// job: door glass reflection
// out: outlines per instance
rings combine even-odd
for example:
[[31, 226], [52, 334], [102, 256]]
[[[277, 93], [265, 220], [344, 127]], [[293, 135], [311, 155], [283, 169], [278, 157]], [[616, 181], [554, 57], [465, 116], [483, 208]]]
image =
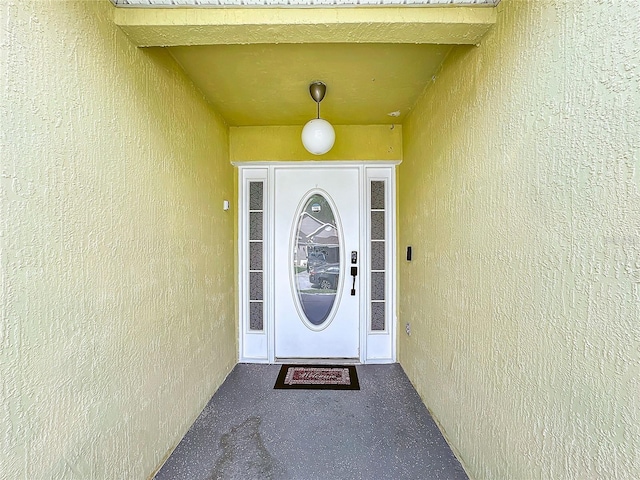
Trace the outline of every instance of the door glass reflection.
[[297, 221], [296, 236], [293, 255], [294, 259], [293, 266], [298, 299], [308, 321], [314, 325], [322, 325], [327, 319], [333, 307], [335, 300], [340, 278], [340, 253], [339, 234], [334, 213], [325, 197], [320, 194], [314, 194], [307, 201]]

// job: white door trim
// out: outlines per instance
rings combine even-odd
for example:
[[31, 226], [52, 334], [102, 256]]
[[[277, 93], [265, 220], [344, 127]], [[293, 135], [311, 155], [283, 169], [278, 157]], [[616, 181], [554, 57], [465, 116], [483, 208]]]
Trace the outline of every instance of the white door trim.
[[[360, 363], [393, 363], [396, 359], [397, 322], [396, 317], [396, 203], [395, 168], [399, 161], [334, 161], [328, 162], [314, 161], [310, 162], [232, 162], [239, 169], [238, 182], [238, 323], [239, 361], [253, 363], [276, 363], [285, 359], [275, 359], [275, 348], [273, 286], [275, 281], [274, 262], [274, 229], [275, 193], [274, 189], [275, 171], [279, 168], [295, 169], [316, 168], [338, 169], [343, 168], [358, 168], [360, 172], [360, 191], [364, 197], [360, 203], [360, 215], [365, 232], [360, 239], [359, 283], [360, 321]], [[369, 237], [371, 217], [369, 202], [372, 181], [385, 181], [385, 239], [384, 243], [386, 263], [384, 290], [384, 302], [372, 306], [370, 270], [371, 241]], [[252, 182], [263, 184], [263, 209], [249, 211], [249, 193]], [[384, 330], [373, 331], [370, 322], [372, 307], [384, 307], [385, 317]], [[250, 217], [255, 219], [261, 215], [263, 228], [261, 240], [250, 239]], [[250, 262], [249, 251], [250, 242], [254, 251], [262, 247], [262, 261], [261, 269], [256, 270], [256, 262]], [[251, 294], [250, 282], [254, 287], [262, 282], [262, 296]], [[262, 309], [262, 316], [256, 313]]]

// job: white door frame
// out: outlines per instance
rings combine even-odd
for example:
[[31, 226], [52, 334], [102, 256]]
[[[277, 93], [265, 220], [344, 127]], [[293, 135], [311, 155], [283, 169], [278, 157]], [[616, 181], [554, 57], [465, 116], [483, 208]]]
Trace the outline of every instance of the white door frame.
[[[310, 162], [233, 162], [239, 170], [238, 201], [238, 288], [239, 294], [238, 317], [239, 362], [252, 363], [278, 363], [284, 360], [275, 358], [275, 325], [273, 296], [274, 274], [274, 247], [273, 214], [275, 207], [275, 171], [279, 168], [295, 169], [318, 168], [334, 169], [358, 167], [360, 181], [359, 190], [364, 194], [360, 206], [360, 214], [364, 231], [360, 241], [359, 277], [360, 327], [360, 363], [392, 363], [396, 361], [397, 320], [396, 315], [396, 207], [395, 168], [399, 161], [369, 161], [365, 162], [335, 161], [326, 162], [314, 161]], [[386, 261], [384, 272], [376, 272], [383, 275], [384, 301], [372, 300], [371, 275], [371, 217], [381, 212], [372, 213], [370, 199], [372, 186], [384, 184], [384, 241], [375, 243], [384, 247]], [[373, 329], [370, 319], [374, 306], [376, 311], [384, 316], [384, 326]], [[250, 210], [250, 193], [254, 187], [262, 190], [262, 203], [256, 208], [254, 196]], [[261, 250], [262, 263], [250, 256], [250, 244], [253, 254]]]

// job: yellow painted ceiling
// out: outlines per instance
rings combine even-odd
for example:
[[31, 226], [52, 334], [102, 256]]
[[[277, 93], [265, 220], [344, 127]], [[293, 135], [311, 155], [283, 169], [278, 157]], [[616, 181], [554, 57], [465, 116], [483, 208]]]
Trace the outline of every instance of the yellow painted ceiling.
[[[337, 125], [363, 125], [401, 123], [422, 92], [436, 73], [443, 60], [455, 45], [476, 45], [497, 20], [496, 8], [484, 6], [410, 7], [404, 6], [372, 7], [361, 6], [354, 8], [114, 8], [114, 20], [136, 46], [167, 48], [230, 126], [302, 125], [315, 116], [315, 104], [309, 95], [308, 86], [312, 81], [321, 80], [327, 84], [327, 94], [322, 104], [322, 117]], [[393, 112], [399, 112], [398, 117], [388, 116]]]
[[[348, 43], [305, 43], [298, 44], [202, 45], [169, 47], [170, 52], [217, 111], [233, 126], [302, 125], [316, 116], [316, 104], [310, 97], [308, 87], [312, 81], [321, 80], [327, 84], [327, 94], [321, 105], [321, 117], [337, 125], [400, 124], [452, 48], [451, 45], [420, 44]], [[398, 111], [400, 117], [392, 117], [387, 114]]]

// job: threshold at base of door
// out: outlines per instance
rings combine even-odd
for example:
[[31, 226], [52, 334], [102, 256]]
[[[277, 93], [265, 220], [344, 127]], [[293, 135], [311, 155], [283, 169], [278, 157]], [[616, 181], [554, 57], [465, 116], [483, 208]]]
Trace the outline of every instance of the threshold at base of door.
[[361, 363], [359, 358], [281, 358], [277, 357], [274, 362], [276, 364], [305, 364], [328, 365], [360, 365]]

